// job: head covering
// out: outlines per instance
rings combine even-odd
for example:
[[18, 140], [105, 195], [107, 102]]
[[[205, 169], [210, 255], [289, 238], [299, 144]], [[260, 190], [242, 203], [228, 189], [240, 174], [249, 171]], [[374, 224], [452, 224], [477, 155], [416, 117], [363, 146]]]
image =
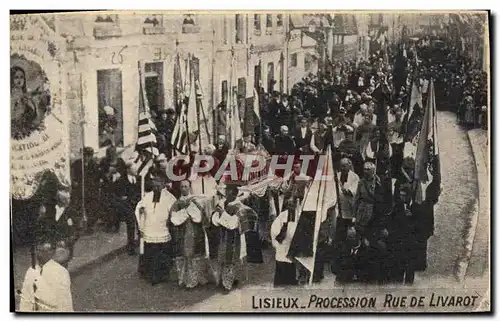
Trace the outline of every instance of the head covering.
[[104, 109], [105, 114], [109, 116], [113, 116], [115, 113], [115, 112], [114, 108], [109, 106], [106, 106], [102, 109]]
[[288, 127], [286, 125], [282, 125], [280, 128], [280, 130], [284, 131], [288, 131]]

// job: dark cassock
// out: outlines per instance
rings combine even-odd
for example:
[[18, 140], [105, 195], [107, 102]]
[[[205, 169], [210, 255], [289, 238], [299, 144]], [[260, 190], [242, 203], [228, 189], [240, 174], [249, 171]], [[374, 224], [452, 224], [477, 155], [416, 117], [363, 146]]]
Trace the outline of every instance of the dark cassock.
[[108, 232], [119, 232], [120, 224], [120, 215], [117, 211], [118, 207], [116, 204], [120, 202], [116, 192], [116, 188], [117, 182], [122, 175], [118, 169], [118, 162], [114, 161], [102, 167], [103, 173], [101, 181], [101, 191], [102, 201], [101, 203], [104, 214], [105, 212], [104, 220], [106, 224], [106, 228]]
[[[281, 133], [275, 137], [275, 154], [279, 155], [278, 164], [286, 164], [288, 156], [294, 156], [296, 150], [294, 141], [290, 135], [288, 135], [288, 126], [281, 126]], [[285, 171], [280, 169], [276, 171], [276, 175], [283, 177]]]
[[296, 154], [298, 155], [309, 154], [311, 151], [310, 145], [311, 143], [312, 133], [311, 129], [307, 127], [307, 120], [303, 118], [300, 122], [300, 126], [295, 132], [294, 138], [296, 149], [297, 149]]
[[336, 283], [341, 284], [350, 283], [356, 281], [364, 277], [366, 269], [366, 258], [368, 250], [366, 245], [357, 233], [355, 229], [349, 229], [347, 233], [347, 238], [342, 242], [335, 255], [335, 260], [333, 261], [332, 270], [335, 275], [336, 273]]
[[[355, 226], [358, 233], [362, 235], [368, 235], [371, 227], [375, 222], [378, 224], [382, 224], [382, 219], [381, 215], [377, 208], [379, 203], [384, 203], [385, 199], [385, 193], [384, 188], [379, 177], [373, 173], [360, 179], [358, 185], [354, 200]], [[375, 171], [374, 166], [373, 169], [367, 171], [373, 172]]]
[[121, 221], [125, 221], [127, 233], [127, 245], [129, 255], [134, 255], [136, 246], [135, 238], [136, 220], [135, 211], [137, 204], [141, 198], [141, 178], [137, 176], [135, 172], [132, 168], [134, 164], [128, 164], [127, 175], [119, 178], [116, 182], [116, 196], [119, 198], [117, 203], [119, 216]]
[[230, 291], [240, 280], [247, 277], [243, 276], [247, 263], [263, 263], [263, 258], [258, 233], [258, 216], [253, 209], [244, 205], [238, 197], [238, 188], [237, 184], [227, 182], [226, 185], [226, 199], [221, 200], [211, 218], [212, 225], [219, 227], [220, 237], [217, 260], [216, 276], [218, 284], [222, 285], [224, 291]]
[[57, 204], [53, 205], [48, 204], [40, 206], [38, 219], [36, 223], [35, 234], [38, 242], [48, 242], [55, 246], [67, 249], [69, 253], [60, 264], [67, 268], [69, 262], [73, 257], [74, 246], [78, 238], [79, 234], [78, 226], [79, 222], [78, 214], [76, 210], [70, 203], [69, 193], [61, 192], [57, 194], [59, 200]]
[[283, 108], [283, 105], [279, 102], [278, 101], [278, 97], [274, 96], [271, 100], [268, 105], [268, 112], [269, 112], [267, 120], [271, 129], [272, 133], [278, 133], [280, 124], [282, 124], [280, 120], [280, 112]]
[[391, 254], [388, 245], [388, 230], [384, 228], [377, 231], [374, 231], [373, 234], [365, 238], [364, 241], [366, 248], [365, 268], [363, 276], [365, 281], [368, 282], [380, 284], [385, 284], [388, 280], [389, 275], [388, 273], [392, 266], [391, 262], [389, 260]]
[[286, 126], [282, 126], [281, 129], [282, 131], [286, 131], [286, 134], [281, 134], [276, 136], [275, 139], [275, 150], [277, 154], [282, 155], [293, 155], [295, 152], [295, 144], [292, 138], [288, 133], [288, 127]]
[[267, 152], [271, 155], [273, 155], [275, 152], [275, 141], [270, 132], [269, 128], [267, 126], [267, 130], [265, 127], [261, 140], [261, 144]]
[[[298, 218], [297, 209], [292, 203], [286, 210], [280, 213], [271, 225], [271, 241], [275, 251], [275, 259], [276, 263], [275, 265], [274, 286], [298, 285], [297, 274], [297, 268], [295, 262], [287, 256], [297, 225], [297, 220], [293, 218]], [[291, 217], [290, 213], [294, 213]]]
[[215, 157], [219, 162], [219, 164], [222, 164], [224, 161], [227, 155], [230, 148], [228, 143], [224, 140], [226, 139], [219, 138], [219, 140], [217, 143], [215, 152], [213, 153], [213, 157]]
[[418, 261], [419, 254], [417, 232], [417, 223], [419, 219], [419, 210], [417, 205], [413, 203], [403, 190], [410, 190], [408, 189], [402, 189], [400, 193], [402, 199], [397, 201], [395, 205], [391, 220], [392, 228], [389, 234], [395, 234], [395, 243], [394, 247], [396, 263], [395, 264], [396, 269], [391, 276], [391, 279], [398, 282], [403, 282], [406, 284], [413, 284]]
[[388, 141], [391, 146], [392, 151], [391, 162], [392, 177], [396, 178], [399, 174], [399, 171], [402, 165], [403, 159], [404, 143], [403, 141], [404, 137], [403, 128], [403, 124], [402, 120], [396, 119], [388, 124]]
[[140, 271], [146, 279], [155, 285], [167, 279], [169, 274], [172, 263], [171, 235], [167, 226], [169, 215], [169, 209], [175, 201], [175, 197], [165, 188], [162, 179], [155, 181], [153, 190], [145, 194], [136, 207], [136, 217], [139, 224], [139, 229], [144, 245], [144, 253], [141, 257], [140, 264], [141, 266]]
[[[71, 166], [72, 190], [71, 196], [74, 198], [77, 204], [84, 207], [87, 218], [87, 223], [90, 230], [97, 221], [101, 212], [99, 198], [101, 171], [100, 167], [93, 157], [94, 153], [93, 148], [86, 147], [84, 150], [83, 162], [81, 159], [76, 160]], [[83, 209], [79, 210], [83, 213]]]

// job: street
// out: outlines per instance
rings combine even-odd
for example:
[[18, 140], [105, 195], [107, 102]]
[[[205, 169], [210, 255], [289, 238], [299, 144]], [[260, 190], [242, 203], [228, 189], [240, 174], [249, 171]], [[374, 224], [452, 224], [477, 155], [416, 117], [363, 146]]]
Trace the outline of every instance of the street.
[[[240, 292], [223, 296], [212, 284], [187, 291], [177, 286], [173, 280], [167, 283], [153, 286], [138, 278], [137, 267], [138, 256], [130, 256], [123, 254], [99, 266], [76, 277], [72, 282], [73, 299], [75, 311], [152, 311], [188, 310], [199, 303], [204, 303], [203, 310], [216, 310], [221, 304], [239, 306], [240, 298], [237, 294], [256, 287], [263, 289], [269, 287], [272, 282], [274, 269], [273, 251], [265, 251], [265, 264], [257, 265], [250, 265], [248, 273], [249, 281]], [[455, 115], [450, 112], [438, 112], [442, 182], [442, 191], [440, 200], [435, 210], [435, 232], [428, 245], [428, 270], [417, 275], [416, 286], [450, 286], [454, 281], [453, 276], [456, 263], [463, 246], [463, 237], [472, 204], [477, 197], [477, 182], [473, 157], [466, 131], [457, 125]], [[333, 287], [333, 276], [328, 273], [324, 282], [316, 287]]]

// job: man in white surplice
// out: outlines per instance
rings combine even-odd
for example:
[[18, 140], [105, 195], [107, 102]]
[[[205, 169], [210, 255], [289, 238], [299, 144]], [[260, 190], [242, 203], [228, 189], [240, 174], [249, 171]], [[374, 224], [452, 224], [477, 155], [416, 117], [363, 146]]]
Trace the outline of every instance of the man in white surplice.
[[152, 191], [146, 194], [136, 206], [136, 215], [139, 225], [139, 230], [144, 241], [144, 254], [139, 265], [143, 265], [140, 270], [151, 283], [155, 285], [167, 279], [171, 262], [171, 236], [167, 227], [168, 216], [170, 207], [172, 206], [176, 199], [166, 188], [166, 182], [161, 176], [157, 176], [152, 179]]
[[53, 244], [42, 242], [36, 247], [37, 259], [38, 263], [34, 268], [30, 267], [25, 276], [21, 293], [20, 308], [20, 312], [72, 312], [73, 308], [70, 276], [68, 270], [52, 259], [55, 256]]

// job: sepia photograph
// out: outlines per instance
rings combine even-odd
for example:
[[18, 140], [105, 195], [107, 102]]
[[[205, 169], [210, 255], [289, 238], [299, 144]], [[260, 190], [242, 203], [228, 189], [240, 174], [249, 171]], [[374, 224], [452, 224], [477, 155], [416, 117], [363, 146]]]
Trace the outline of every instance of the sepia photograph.
[[490, 68], [491, 18], [489, 10], [407, 11], [382, 10], [376, 11], [141, 11], [125, 10], [10, 14], [10, 189], [11, 311], [18, 313], [100, 312], [271, 313], [466, 313], [491, 312], [490, 121], [492, 72]]

